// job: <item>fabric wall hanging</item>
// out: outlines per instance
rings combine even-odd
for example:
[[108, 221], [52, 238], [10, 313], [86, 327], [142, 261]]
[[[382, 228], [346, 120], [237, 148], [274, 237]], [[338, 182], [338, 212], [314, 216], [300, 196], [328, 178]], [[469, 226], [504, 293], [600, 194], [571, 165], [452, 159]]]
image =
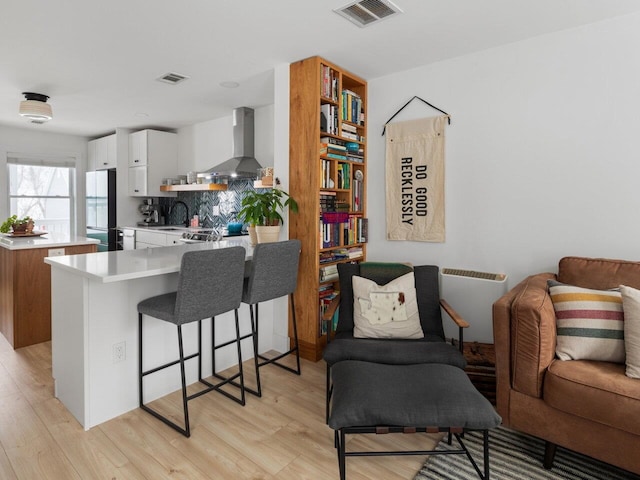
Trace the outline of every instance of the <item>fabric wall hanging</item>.
[[444, 160], [445, 126], [449, 116], [441, 116], [394, 123], [386, 126], [386, 224], [388, 240], [403, 240], [433, 242], [445, 242], [444, 182]]

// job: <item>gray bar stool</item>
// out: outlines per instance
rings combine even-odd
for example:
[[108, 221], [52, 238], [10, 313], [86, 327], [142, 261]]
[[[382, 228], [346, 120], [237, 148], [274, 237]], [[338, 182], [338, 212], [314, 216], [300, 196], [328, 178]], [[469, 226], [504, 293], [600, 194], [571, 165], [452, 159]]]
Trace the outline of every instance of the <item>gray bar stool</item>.
[[[253, 255], [248, 268], [248, 275], [245, 279], [242, 297], [242, 302], [249, 304], [251, 319], [251, 325], [254, 336], [254, 357], [256, 368], [257, 391], [246, 388], [251, 393], [261, 397], [261, 386], [259, 372], [259, 367], [269, 364], [273, 364], [298, 375], [301, 373], [297, 327], [293, 292], [296, 290], [299, 259], [301, 248], [301, 240], [294, 239], [286, 241], [258, 244], [254, 249]], [[258, 345], [259, 303], [281, 297], [289, 295], [291, 309], [294, 338], [294, 346], [285, 352], [272, 358], [268, 358], [258, 354]], [[277, 361], [282, 358], [295, 352], [297, 368], [292, 368]]]
[[[213, 323], [216, 315], [234, 310], [235, 318], [236, 338], [240, 338], [238, 311], [241, 301], [246, 249], [238, 246], [228, 248], [185, 252], [182, 258], [177, 291], [145, 299], [138, 304], [139, 366], [139, 403], [141, 408], [187, 437], [191, 436], [187, 402], [215, 389], [244, 406], [245, 401], [244, 380], [240, 343], [237, 339], [238, 349], [239, 372], [232, 379], [239, 378], [240, 396], [236, 397], [221, 389], [229, 380], [215, 384], [202, 380], [202, 349], [201, 332], [203, 319], [211, 318]], [[183, 428], [143, 403], [143, 378], [148, 375], [177, 364], [180, 365], [184, 422]], [[145, 371], [143, 367], [143, 314], [177, 325], [179, 359]], [[185, 372], [185, 361], [198, 356], [198, 378], [207, 388], [191, 395], [187, 396]], [[198, 321], [198, 352], [185, 356], [183, 347], [182, 324]]]

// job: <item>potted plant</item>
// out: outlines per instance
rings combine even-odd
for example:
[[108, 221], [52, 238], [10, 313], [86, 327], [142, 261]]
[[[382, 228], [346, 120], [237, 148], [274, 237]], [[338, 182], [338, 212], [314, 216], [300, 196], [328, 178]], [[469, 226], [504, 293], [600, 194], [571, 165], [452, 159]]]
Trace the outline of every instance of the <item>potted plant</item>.
[[27, 234], [32, 233], [34, 227], [34, 223], [32, 219], [28, 216], [18, 219], [17, 214], [7, 218], [0, 226], [0, 233], [9, 233], [10, 228], [14, 234]]
[[[297, 202], [286, 192], [276, 187], [260, 192], [252, 190], [247, 192], [243, 198], [241, 204], [242, 208], [238, 215], [244, 222], [249, 224], [249, 234], [252, 235], [252, 229], [255, 233], [255, 238], [251, 236], [251, 244], [277, 241], [283, 220], [282, 213], [287, 206], [293, 212], [298, 212], [298, 207]], [[280, 184], [276, 179], [276, 185]]]

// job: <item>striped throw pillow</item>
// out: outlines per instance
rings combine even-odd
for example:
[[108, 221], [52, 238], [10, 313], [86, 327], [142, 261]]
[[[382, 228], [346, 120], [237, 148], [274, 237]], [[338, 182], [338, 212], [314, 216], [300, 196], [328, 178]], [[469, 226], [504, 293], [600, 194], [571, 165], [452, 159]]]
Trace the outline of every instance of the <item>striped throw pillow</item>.
[[551, 298], [556, 315], [557, 336], [556, 355], [562, 360], [593, 360], [625, 363], [624, 328], [624, 319], [621, 294], [618, 290], [594, 290], [564, 284], [550, 279], [548, 285]]

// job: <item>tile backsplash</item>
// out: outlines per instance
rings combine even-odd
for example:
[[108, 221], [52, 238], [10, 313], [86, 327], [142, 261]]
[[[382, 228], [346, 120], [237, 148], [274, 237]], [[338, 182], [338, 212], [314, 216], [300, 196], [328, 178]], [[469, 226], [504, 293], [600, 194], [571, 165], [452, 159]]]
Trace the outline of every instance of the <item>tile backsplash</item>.
[[[236, 220], [236, 214], [241, 208], [241, 201], [246, 190], [254, 190], [252, 179], [229, 181], [227, 191], [178, 192], [178, 198], [159, 198], [158, 203], [167, 212], [170, 205], [176, 200], [180, 200], [186, 203], [189, 209], [189, 216], [198, 215], [200, 226], [207, 228], [225, 227], [230, 222]], [[184, 218], [184, 210], [178, 207], [166, 220], [166, 224], [176, 224], [182, 222]], [[217, 215], [214, 215], [214, 207], [218, 207]]]

